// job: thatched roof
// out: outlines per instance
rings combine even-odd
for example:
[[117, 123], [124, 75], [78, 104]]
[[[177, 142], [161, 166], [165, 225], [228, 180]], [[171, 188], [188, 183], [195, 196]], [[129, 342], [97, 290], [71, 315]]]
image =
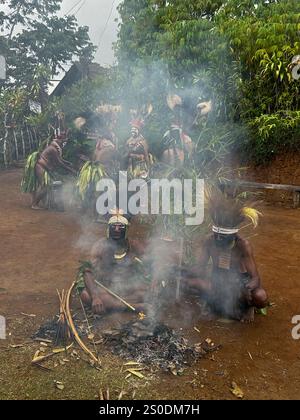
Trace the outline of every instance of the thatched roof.
[[74, 84], [85, 78], [89, 78], [92, 79], [103, 73], [107, 72], [107, 69], [103, 68], [97, 63], [84, 64], [79, 62], [75, 62], [68, 71], [67, 71], [62, 79], [51, 94], [50, 97], [59, 97], [63, 95], [67, 89], [68, 89]]

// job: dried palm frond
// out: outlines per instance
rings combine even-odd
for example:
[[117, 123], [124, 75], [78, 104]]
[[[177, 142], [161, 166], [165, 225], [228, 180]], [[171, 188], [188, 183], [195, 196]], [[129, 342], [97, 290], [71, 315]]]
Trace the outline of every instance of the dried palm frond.
[[40, 154], [39, 152], [33, 152], [27, 159], [27, 160], [21, 185], [21, 191], [24, 193], [31, 193], [36, 192], [39, 186], [46, 187], [50, 187], [52, 180], [51, 173], [45, 170], [41, 183], [36, 174], [36, 167]]
[[83, 201], [88, 198], [89, 191], [95, 192], [98, 182], [106, 176], [106, 171], [103, 165], [97, 162], [87, 161], [81, 170], [78, 178], [77, 185], [80, 196]]

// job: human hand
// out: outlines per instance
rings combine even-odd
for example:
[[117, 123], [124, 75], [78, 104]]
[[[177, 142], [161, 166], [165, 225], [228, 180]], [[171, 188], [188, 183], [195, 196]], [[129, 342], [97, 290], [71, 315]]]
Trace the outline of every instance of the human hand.
[[258, 280], [253, 279], [251, 280], [245, 285], [246, 289], [250, 290], [251, 291], [252, 291], [258, 288], [259, 286], [258, 282], [256, 281]]
[[94, 297], [92, 301], [92, 310], [94, 314], [99, 315], [103, 313], [104, 311], [104, 306], [102, 301], [101, 298], [97, 297]]

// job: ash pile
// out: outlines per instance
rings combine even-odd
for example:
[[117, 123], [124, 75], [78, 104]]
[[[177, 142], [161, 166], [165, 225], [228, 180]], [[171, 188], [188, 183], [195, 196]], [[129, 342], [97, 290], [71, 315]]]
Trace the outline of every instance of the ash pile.
[[149, 320], [130, 322], [115, 329], [103, 332], [104, 342], [110, 349], [115, 354], [123, 358], [133, 360], [143, 364], [152, 365], [165, 371], [178, 372], [191, 365], [196, 361], [202, 358], [207, 354], [220, 348], [220, 346], [212, 346], [204, 342], [193, 345], [189, 345], [187, 339], [166, 325], [154, 323]]
[[58, 334], [59, 332], [58, 317], [54, 317], [53, 319], [47, 321], [42, 325], [39, 328], [36, 333], [33, 334], [31, 338], [34, 339], [45, 339], [53, 341], [57, 340]]

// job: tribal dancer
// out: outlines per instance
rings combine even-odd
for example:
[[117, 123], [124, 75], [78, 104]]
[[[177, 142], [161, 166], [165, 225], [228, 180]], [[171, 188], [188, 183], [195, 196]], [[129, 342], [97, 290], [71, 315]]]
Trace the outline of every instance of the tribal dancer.
[[101, 105], [96, 109], [96, 113], [101, 116], [104, 122], [104, 127], [101, 131], [96, 146], [94, 153], [93, 160], [102, 164], [105, 168], [107, 173], [114, 179], [119, 171], [119, 167], [118, 163], [119, 159], [118, 148], [118, 140], [115, 132], [117, 121], [117, 114], [121, 112], [121, 106], [105, 105]]
[[144, 126], [146, 118], [149, 117], [153, 109], [151, 105], [147, 107], [143, 107], [140, 113], [135, 110], [131, 112], [133, 119], [131, 122], [131, 136], [126, 145], [127, 152], [125, 164], [130, 178], [139, 178], [148, 179], [150, 174], [151, 167], [153, 163], [153, 158], [149, 152], [149, 148], [148, 143], [141, 133], [141, 131]]
[[107, 131], [103, 131], [99, 136], [94, 152], [93, 157], [93, 162], [97, 163], [103, 166], [107, 175], [108, 176], [113, 179], [116, 179], [118, 173], [120, 168], [119, 157], [119, 153], [118, 153], [116, 140], [112, 133]]
[[82, 300], [86, 305], [90, 306], [95, 314], [101, 314], [111, 310], [116, 311], [127, 309], [122, 303], [96, 284], [95, 280], [99, 282], [116, 294], [125, 299], [139, 311], [144, 310], [145, 295], [150, 288], [151, 284], [142, 259], [145, 252], [145, 244], [139, 241], [128, 239], [129, 220], [118, 210], [110, 219], [108, 223], [107, 238], [99, 241], [93, 247], [90, 261], [83, 263], [79, 271], [77, 288]]
[[173, 114], [173, 121], [170, 129], [165, 134], [163, 138], [163, 142], [161, 160], [164, 163], [170, 166], [179, 167], [183, 166], [185, 162], [186, 164], [192, 158], [194, 147], [192, 140], [183, 130], [183, 103], [182, 98], [177, 95], [169, 95], [167, 99], [168, 106], [172, 110]]
[[67, 142], [67, 132], [60, 132], [50, 144], [46, 147], [42, 153], [36, 152], [28, 157], [24, 176], [21, 187], [23, 193], [32, 193], [32, 209], [37, 210], [41, 210], [40, 203], [47, 195], [54, 179], [55, 179], [55, 172], [60, 168], [64, 169], [76, 176], [76, 171], [72, 168], [72, 164], [63, 159], [63, 149]]
[[[213, 224], [213, 233], [205, 241], [202, 254], [196, 267], [187, 274], [186, 284], [188, 288], [201, 292], [215, 312], [246, 323], [250, 323], [254, 321], [255, 308], [261, 310], [267, 307], [268, 303], [267, 292], [263, 289], [251, 244], [239, 234], [239, 226], [248, 219], [256, 228], [260, 214], [257, 210], [244, 206], [238, 199], [227, 198], [220, 192], [214, 192], [210, 198], [210, 211]], [[207, 271], [210, 259], [212, 262], [212, 275], [207, 279]]]
[[79, 192], [83, 201], [87, 199], [95, 198], [97, 183], [104, 177], [109, 177], [115, 179], [119, 171], [119, 156], [117, 148], [117, 138], [114, 132], [116, 121], [116, 114], [121, 111], [121, 107], [110, 105], [103, 105], [98, 107], [92, 119], [93, 133], [89, 133], [89, 138], [96, 140], [96, 146], [91, 160], [87, 160], [80, 172], [78, 183]]

